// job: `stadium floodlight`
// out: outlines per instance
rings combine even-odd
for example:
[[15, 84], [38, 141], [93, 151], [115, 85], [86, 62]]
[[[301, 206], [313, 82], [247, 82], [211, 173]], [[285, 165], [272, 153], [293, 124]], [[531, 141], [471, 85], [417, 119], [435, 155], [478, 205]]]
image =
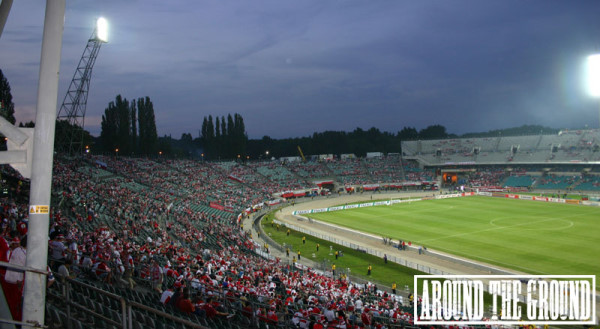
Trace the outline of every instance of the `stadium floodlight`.
[[96, 28], [96, 38], [103, 42], [107, 42], [108, 40], [108, 23], [106, 19], [102, 17], [101, 17], [97, 19]]
[[591, 96], [596, 97], [600, 97], [600, 54], [589, 55], [588, 59], [588, 89]]

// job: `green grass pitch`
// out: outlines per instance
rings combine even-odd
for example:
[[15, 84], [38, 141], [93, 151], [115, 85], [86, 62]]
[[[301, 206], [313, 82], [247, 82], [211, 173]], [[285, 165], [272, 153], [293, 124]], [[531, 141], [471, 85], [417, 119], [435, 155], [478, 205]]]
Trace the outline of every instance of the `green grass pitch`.
[[470, 197], [422, 201], [385, 206], [359, 208], [350, 210], [311, 214], [312, 218], [381, 236], [408, 241], [434, 249], [476, 260], [532, 274], [573, 274], [600, 275], [600, 208], [595, 207], [476, 196]]

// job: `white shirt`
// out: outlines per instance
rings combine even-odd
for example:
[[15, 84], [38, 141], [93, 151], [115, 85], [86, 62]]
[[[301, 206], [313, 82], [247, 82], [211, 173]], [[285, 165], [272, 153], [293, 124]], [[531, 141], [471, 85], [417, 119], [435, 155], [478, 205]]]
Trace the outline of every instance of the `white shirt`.
[[361, 300], [359, 299], [355, 301], [355, 308], [361, 310], [362, 310], [363, 306], [363, 304]]
[[79, 259], [78, 248], [77, 243], [73, 241], [69, 244], [68, 248], [71, 255], [72, 256], [70, 256], [73, 261], [74, 265], [75, 264], [79, 263]]
[[[26, 265], [26, 251], [23, 247], [19, 246], [12, 251], [9, 262], [11, 264], [19, 265], [24, 266]], [[5, 276], [5, 281], [9, 283], [15, 284], [15, 283], [24, 281], [24, 273], [19, 271], [7, 270]]]
[[51, 249], [51, 258], [56, 260], [65, 258], [63, 253], [66, 248], [66, 247], [62, 242], [54, 240], [49, 241], [49, 245]]
[[162, 295], [161, 296], [160, 302], [163, 304], [165, 304], [168, 298], [173, 297], [171, 296], [175, 293], [173, 291], [168, 289], [168, 290], [163, 291]]
[[335, 318], [335, 314], [333, 310], [328, 309], [324, 311], [324, 315], [329, 322], [333, 321]]
[[68, 268], [65, 266], [67, 265], [62, 264], [58, 269], [58, 274], [59, 274], [61, 279], [65, 279], [69, 277], [70, 274]]

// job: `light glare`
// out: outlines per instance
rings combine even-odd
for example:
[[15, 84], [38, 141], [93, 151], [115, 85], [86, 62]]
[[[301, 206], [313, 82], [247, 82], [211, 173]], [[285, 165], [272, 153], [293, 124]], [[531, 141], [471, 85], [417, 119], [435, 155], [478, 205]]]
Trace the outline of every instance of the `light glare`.
[[107, 42], [108, 40], [108, 24], [106, 20], [102, 17], [99, 17], [97, 21], [96, 34], [97, 38], [103, 42]]
[[600, 97], [600, 54], [596, 54], [588, 57], [588, 83], [589, 93], [594, 97]]

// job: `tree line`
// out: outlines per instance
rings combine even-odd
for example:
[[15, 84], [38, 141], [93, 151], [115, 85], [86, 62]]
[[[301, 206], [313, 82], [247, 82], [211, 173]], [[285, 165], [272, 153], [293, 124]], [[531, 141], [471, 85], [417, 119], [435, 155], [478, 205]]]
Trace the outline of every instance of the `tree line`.
[[129, 101], [120, 95], [117, 95], [115, 101], [111, 101], [106, 109], [101, 122], [101, 132], [98, 145], [105, 153], [129, 155], [154, 155], [158, 153], [158, 141], [153, 104], [149, 97], [140, 98]]
[[[214, 122], [212, 115], [203, 118], [199, 143], [204, 148], [204, 153], [207, 159], [237, 159], [235, 158], [245, 159], [247, 154], [247, 145], [248, 139], [243, 118], [240, 114], [236, 113], [234, 115], [228, 114], [226, 119], [224, 115], [220, 117], [216, 116]], [[182, 138], [191, 138], [191, 134], [188, 136], [183, 135]]]
[[440, 125], [433, 125], [418, 131], [414, 128], [406, 127], [396, 133], [385, 132], [373, 127], [367, 130], [357, 128], [351, 132], [335, 131], [315, 132], [310, 136], [275, 140], [266, 135], [261, 139], [252, 140], [248, 141], [248, 152], [252, 158], [259, 158], [289, 156], [299, 155], [298, 147], [300, 147], [304, 155], [329, 154], [346, 154], [350, 153], [363, 158], [367, 152], [401, 153], [401, 140], [448, 138], [449, 134], [446, 132], [446, 128]]

